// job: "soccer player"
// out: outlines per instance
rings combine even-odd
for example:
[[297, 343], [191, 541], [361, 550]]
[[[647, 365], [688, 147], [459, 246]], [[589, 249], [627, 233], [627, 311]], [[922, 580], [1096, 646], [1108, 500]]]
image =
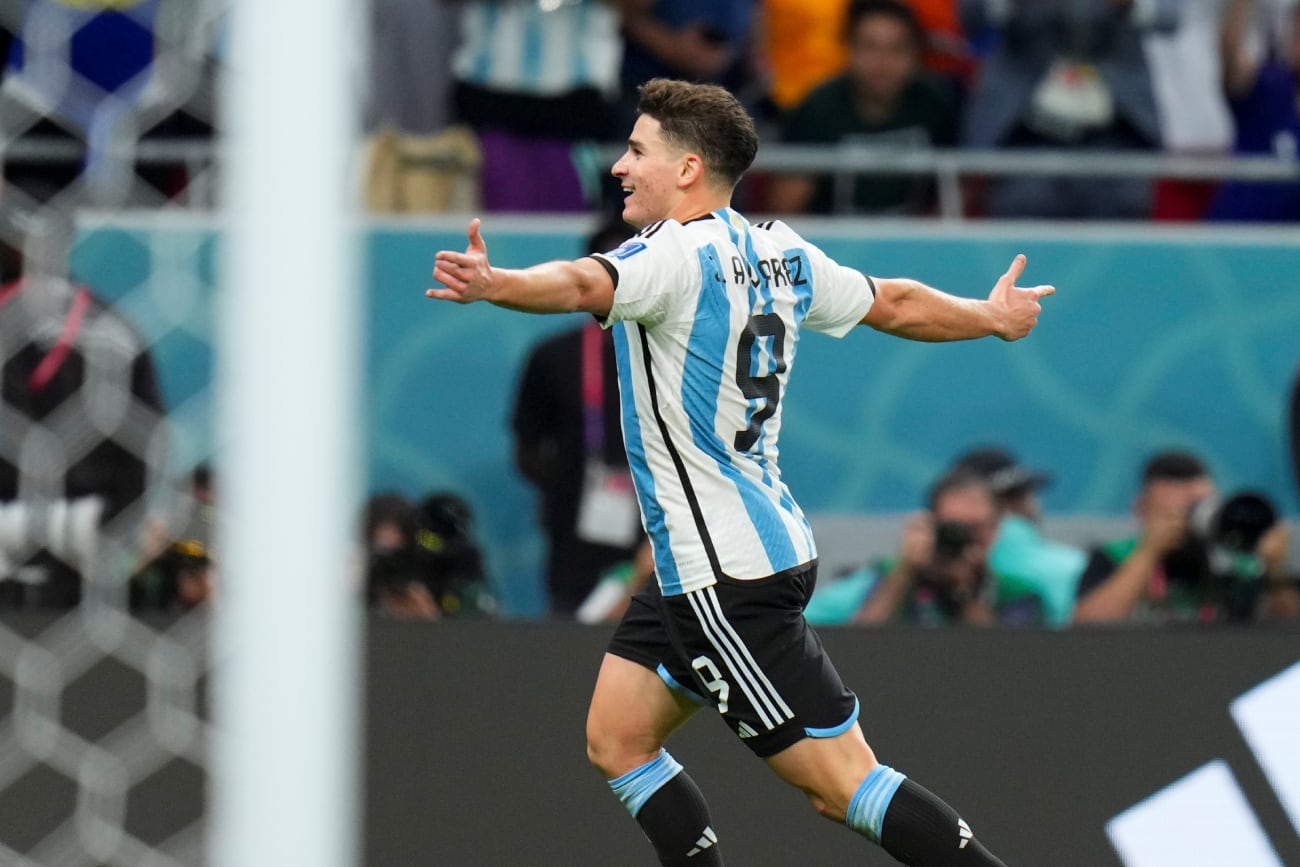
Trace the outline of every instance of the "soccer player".
[[634, 598], [610, 643], [597, 678], [587, 720], [588, 756], [650, 839], [663, 865], [721, 865], [721, 851], [704, 798], [691, 778], [663, 747], [670, 735], [704, 704], [714, 707], [749, 748], [786, 781], [803, 791], [822, 815], [848, 825], [908, 865], [1000, 865], [952, 808], [903, 774], [877, 761], [858, 725], [858, 698], [845, 687], [802, 613], [815, 584], [816, 552], [808, 522], [781, 479], [776, 456], [783, 398], [802, 327], [842, 337], [856, 324], [919, 341], [945, 341], [994, 336], [1013, 341], [1028, 335], [1052, 286], [1016, 287], [1026, 259], [1018, 255], [984, 301], [952, 296], [908, 279], [871, 277], [839, 265], [780, 222], [752, 224], [729, 207], [733, 188], [758, 151], [753, 121], [734, 97], [719, 87], [656, 78], [640, 87], [639, 113], [624, 153], [611, 169], [626, 194], [623, 218], [641, 232], [610, 252], [513, 271], [491, 267], [477, 218], [469, 224], [466, 252], [438, 251], [429, 297], [462, 303], [480, 300], [526, 312], [586, 311], [615, 331], [625, 442], [646, 529], [654, 550], [657, 582]]

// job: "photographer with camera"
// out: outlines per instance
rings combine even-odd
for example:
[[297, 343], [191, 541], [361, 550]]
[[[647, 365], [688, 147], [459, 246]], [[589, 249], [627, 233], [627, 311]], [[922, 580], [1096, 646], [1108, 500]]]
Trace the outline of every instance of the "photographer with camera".
[[882, 567], [882, 576], [854, 617], [857, 622], [871, 624], [903, 622], [927, 626], [939, 626], [958, 623], [979, 625], [992, 624], [998, 619], [994, 609], [996, 582], [986, 559], [997, 529], [998, 515], [993, 492], [984, 476], [969, 469], [957, 469], [942, 476], [930, 490], [928, 510], [911, 515], [904, 525], [898, 558]]
[[1140, 533], [1094, 547], [1079, 584], [1074, 622], [1246, 622], [1292, 617], [1295, 612], [1295, 581], [1284, 572], [1289, 533], [1271, 503], [1260, 495], [1243, 491], [1219, 503], [1215, 484], [1205, 464], [1196, 456], [1182, 451], [1166, 451], [1153, 456], [1145, 465], [1133, 510]]
[[1014, 606], [1018, 615], [1016, 623], [1059, 627], [1068, 625], [1072, 617], [1079, 578], [1087, 562], [1087, 554], [1080, 548], [1047, 538], [1041, 529], [1042, 507], [1037, 491], [1051, 483], [1050, 473], [1023, 466], [1009, 451], [999, 446], [986, 446], [969, 450], [955, 459], [954, 468], [971, 470], [985, 477], [993, 491], [999, 514], [998, 532], [988, 554], [988, 563], [997, 575], [999, 607], [1007, 611]]

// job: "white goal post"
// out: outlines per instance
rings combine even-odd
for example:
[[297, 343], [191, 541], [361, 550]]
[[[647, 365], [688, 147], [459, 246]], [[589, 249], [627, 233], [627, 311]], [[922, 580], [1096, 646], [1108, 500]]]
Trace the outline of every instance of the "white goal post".
[[350, 163], [355, 149], [362, 4], [339, 0], [231, 0], [231, 60], [225, 102], [229, 148], [225, 174], [225, 265], [218, 346], [218, 428], [222, 465], [222, 583], [214, 614], [214, 741], [210, 767], [210, 863], [216, 867], [268, 864], [341, 867], [356, 863], [359, 846], [359, 632], [362, 614], [347, 570], [354, 524], [356, 397], [361, 355], [356, 335], [358, 300]]

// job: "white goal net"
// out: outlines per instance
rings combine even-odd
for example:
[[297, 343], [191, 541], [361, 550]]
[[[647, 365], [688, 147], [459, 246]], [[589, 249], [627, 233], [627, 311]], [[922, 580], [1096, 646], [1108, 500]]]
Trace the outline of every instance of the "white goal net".
[[[347, 513], [350, 376], [338, 376], [333, 400], [284, 404], [284, 388], [326, 352], [347, 354], [348, 244], [343, 244], [350, 94], [337, 60], [345, 31], [343, 2], [208, 0], [3, 0], [0, 4], [0, 155], [5, 175], [0, 197], [0, 865], [345, 864], [353, 853], [350, 764], [341, 755], [351, 731], [353, 672], [349, 594], [342, 580]], [[274, 352], [265, 317], [284, 315], [265, 295], [292, 288], [258, 237], [274, 224], [282, 253], [336, 247], [300, 273], [318, 292], [285, 300], [320, 336], [295, 343], [284, 381], [257, 388], [253, 367]], [[328, 187], [324, 201], [300, 197], [301, 220], [276, 204], [266, 166], [287, 153], [264, 145], [292, 135], [332, 135], [320, 157], [278, 167], [283, 182]], [[291, 567], [256, 534], [273, 519], [275, 533], [298, 534], [307, 522], [340, 538]], [[278, 113], [262, 103], [304, 83], [273, 71], [292, 64], [333, 95], [330, 106]], [[290, 408], [304, 424], [330, 428], [322, 447], [296, 448], [272, 433]], [[290, 736], [285, 729], [322, 712], [338, 718], [317, 737]], [[273, 490], [293, 487], [304, 509], [289, 515]], [[294, 612], [282, 606], [310, 584], [318, 595]], [[301, 671], [313, 654], [328, 672]], [[286, 25], [308, 47], [286, 45]], [[294, 777], [300, 806], [285, 806]]]

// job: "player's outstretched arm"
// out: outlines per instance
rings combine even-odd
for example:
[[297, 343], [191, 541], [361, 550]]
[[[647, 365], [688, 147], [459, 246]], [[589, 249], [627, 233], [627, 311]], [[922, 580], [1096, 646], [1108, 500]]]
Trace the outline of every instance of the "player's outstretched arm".
[[1055, 292], [1053, 286], [1018, 287], [1016, 283], [1026, 264], [1025, 256], [1017, 254], [1006, 273], [1000, 277], [986, 300], [956, 297], [907, 278], [875, 278], [876, 299], [861, 323], [884, 332], [913, 340], [937, 342], [996, 336], [1008, 341], [1023, 338], [1034, 328], [1041, 310], [1040, 299]]
[[591, 258], [551, 262], [524, 269], [493, 268], [489, 262], [486, 245], [480, 232], [481, 221], [476, 218], [469, 223], [468, 246], [464, 252], [438, 251], [432, 276], [445, 287], [426, 290], [427, 297], [464, 304], [482, 300], [506, 308], [536, 313], [587, 312], [603, 317], [608, 314], [613, 302], [614, 282], [604, 267]]

